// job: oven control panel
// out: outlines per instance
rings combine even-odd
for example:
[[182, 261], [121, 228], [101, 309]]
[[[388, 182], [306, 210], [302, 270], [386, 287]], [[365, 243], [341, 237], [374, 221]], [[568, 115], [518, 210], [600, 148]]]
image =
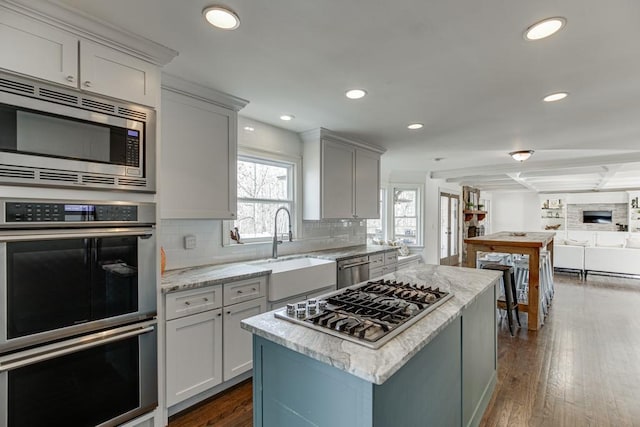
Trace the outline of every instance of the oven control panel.
[[75, 223], [80, 222], [138, 222], [138, 206], [132, 205], [108, 204], [86, 204], [62, 203], [17, 202], [5, 202], [5, 222], [10, 223], [30, 223], [53, 222]]

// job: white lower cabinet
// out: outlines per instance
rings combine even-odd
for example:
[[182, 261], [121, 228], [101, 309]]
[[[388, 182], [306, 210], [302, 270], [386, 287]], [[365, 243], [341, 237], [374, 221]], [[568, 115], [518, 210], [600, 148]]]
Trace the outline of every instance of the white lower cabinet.
[[245, 319], [262, 313], [266, 311], [266, 296], [258, 299], [232, 305], [224, 308], [223, 333], [223, 380], [227, 381], [236, 376], [253, 368], [252, 334], [241, 328], [241, 321]]
[[180, 318], [166, 322], [166, 340], [167, 388], [167, 406], [173, 405], [217, 385], [222, 382], [222, 348], [223, 342], [222, 309], [216, 309]]
[[370, 255], [369, 258], [370, 264], [369, 275], [369, 279], [375, 279], [379, 277], [396, 271], [397, 269], [398, 256], [397, 251], [393, 251], [387, 252], [380, 254]]
[[167, 320], [166, 325], [166, 392], [167, 406], [170, 407], [206, 391], [252, 369], [253, 350], [251, 333], [241, 328], [241, 320], [266, 312], [266, 288], [267, 276], [254, 278], [172, 293], [166, 296], [165, 303]]

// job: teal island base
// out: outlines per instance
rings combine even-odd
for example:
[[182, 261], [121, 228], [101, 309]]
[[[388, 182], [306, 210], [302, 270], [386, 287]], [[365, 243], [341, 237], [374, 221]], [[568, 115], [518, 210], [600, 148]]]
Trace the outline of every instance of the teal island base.
[[308, 426], [349, 427], [478, 426], [495, 387], [497, 362], [496, 309], [495, 285], [487, 289], [474, 300], [434, 338], [386, 381], [377, 385], [254, 334], [254, 426], [259, 427], [299, 427]]

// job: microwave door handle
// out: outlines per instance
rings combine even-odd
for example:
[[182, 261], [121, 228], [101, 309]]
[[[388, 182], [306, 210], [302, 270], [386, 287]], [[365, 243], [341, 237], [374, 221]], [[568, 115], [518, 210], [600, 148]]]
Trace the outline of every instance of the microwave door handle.
[[[46, 347], [48, 348], [36, 353], [31, 356], [23, 357], [18, 356], [14, 361], [8, 357], [6, 363], [0, 359], [0, 373], [16, 369], [55, 358], [74, 353], [109, 343], [145, 334], [154, 331], [155, 325], [145, 326], [136, 326], [135, 329], [122, 331], [123, 328], [107, 333], [99, 333], [86, 337], [82, 337], [74, 340], [59, 342]], [[17, 356], [13, 354], [9, 356]]]

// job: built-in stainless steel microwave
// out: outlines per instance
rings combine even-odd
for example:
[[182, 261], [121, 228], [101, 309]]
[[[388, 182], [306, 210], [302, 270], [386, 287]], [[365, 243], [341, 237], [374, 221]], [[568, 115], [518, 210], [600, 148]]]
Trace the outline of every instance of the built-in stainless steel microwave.
[[7, 74], [0, 73], [0, 184], [49, 186], [94, 189], [106, 189], [155, 192], [155, 111], [145, 107], [87, 95], [81, 92], [44, 84], [40, 82]]

